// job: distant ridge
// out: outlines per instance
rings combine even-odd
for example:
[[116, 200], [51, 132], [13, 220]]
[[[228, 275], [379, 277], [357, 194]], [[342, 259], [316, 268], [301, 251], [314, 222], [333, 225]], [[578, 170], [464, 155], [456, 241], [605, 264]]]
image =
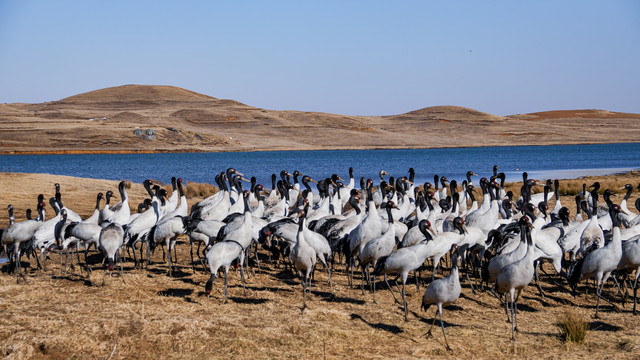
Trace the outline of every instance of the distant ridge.
[[423, 117], [431, 117], [439, 119], [451, 120], [473, 118], [480, 118], [488, 120], [498, 120], [503, 119], [503, 117], [487, 113], [464, 107], [456, 106], [434, 106], [430, 107], [427, 107], [406, 113], [403, 115], [411, 115]]
[[85, 103], [133, 102], [138, 101], [152, 102], [163, 101], [198, 101], [217, 100], [216, 98], [178, 87], [162, 85], [122, 85], [124, 86], [111, 87], [92, 91], [68, 97], [60, 100], [59, 102], [72, 103], [76, 104]]
[[[354, 116], [304, 111], [261, 109], [232, 100], [220, 99], [174, 86], [150, 85], [123, 85], [83, 93], [56, 101], [37, 104], [16, 103], [0, 105], [0, 154], [190, 152], [284, 150], [433, 148], [520, 145], [584, 144], [640, 141], [640, 114], [629, 114], [600, 110], [559, 110], [504, 116], [497, 116], [461, 106], [432, 106], [400, 114], [379, 116]], [[153, 139], [143, 134], [155, 134]]]

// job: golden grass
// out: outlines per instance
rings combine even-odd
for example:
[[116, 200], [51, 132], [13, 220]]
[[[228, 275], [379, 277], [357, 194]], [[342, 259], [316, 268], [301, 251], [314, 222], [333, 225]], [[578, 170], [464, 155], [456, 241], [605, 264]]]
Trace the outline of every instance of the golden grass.
[[577, 344], [581, 344], [584, 342], [589, 326], [589, 322], [585, 321], [583, 317], [575, 312], [569, 309], [560, 317], [559, 322], [560, 333], [562, 338], [565, 342], [572, 342]]
[[[541, 297], [533, 286], [527, 287], [519, 298], [519, 330], [515, 342], [510, 340], [511, 327], [498, 300], [487, 292], [472, 293], [467, 281], [463, 281], [462, 297], [453, 305], [444, 308], [444, 320], [451, 352], [446, 351], [440, 330], [428, 339], [423, 337], [435, 315], [434, 307], [427, 312], [419, 311], [424, 286], [417, 292], [412, 276], [406, 286], [410, 320], [405, 323], [401, 306], [397, 305], [383, 283], [379, 283], [374, 304], [372, 294], [348, 286], [343, 266], [338, 264], [333, 277], [334, 291], [330, 294], [326, 273], [320, 264], [307, 302], [310, 309], [300, 312], [302, 297], [300, 283], [290, 272], [266, 261], [266, 253], [261, 252], [261, 270], [249, 270], [247, 276], [247, 295], [243, 295], [239, 273], [232, 269], [229, 274], [229, 303], [222, 304], [223, 278], [215, 278], [211, 299], [204, 296], [204, 285], [210, 275], [200, 269], [192, 273], [187, 240], [182, 237], [178, 243], [177, 269], [173, 278], [167, 276], [160, 248], [156, 253], [151, 266], [146, 270], [133, 269], [132, 262], [125, 262], [124, 284], [117, 271], [101, 287], [103, 275], [99, 254], [91, 251], [90, 258], [94, 270], [87, 279], [77, 266], [64, 275], [60, 266], [58, 253], [51, 254], [45, 271], [25, 267], [28, 282], [17, 284], [13, 275], [0, 274], [0, 355], [10, 359], [86, 359], [136, 359], [169, 358], [176, 359], [281, 358], [304, 359], [314, 358], [341, 359], [473, 358], [501, 360], [515, 357], [563, 359], [599, 358], [637, 359], [640, 341], [640, 327], [628, 307], [621, 313], [614, 312], [610, 306], [601, 304], [601, 319], [592, 320], [595, 302], [591, 291], [585, 296], [583, 283], [576, 298], [572, 297], [564, 280], [555, 275], [541, 274], [541, 285], [547, 296]], [[65, 191], [65, 204], [82, 209], [81, 215], [87, 216], [92, 208], [95, 192], [117, 187], [117, 183], [64, 177], [0, 174], [0, 179], [9, 179], [14, 190], [11, 195], [0, 193], [0, 207], [10, 201], [22, 209], [33, 202], [33, 194], [50, 188], [54, 182], [59, 182]], [[581, 346], [570, 346], [558, 336], [558, 320], [569, 309], [588, 322], [591, 330]], [[132, 184], [131, 203], [139, 201], [146, 195], [140, 184]], [[604, 289], [605, 296], [619, 302], [616, 288], [608, 282]], [[0, 213], [0, 228], [8, 223], [6, 210]], [[421, 275], [426, 281], [432, 276], [429, 269]], [[544, 271], [553, 274], [553, 269], [546, 263]], [[561, 197], [563, 204], [571, 204], [569, 197]], [[190, 205], [199, 199], [189, 198]], [[358, 274], [354, 283], [361, 283]]]
[[185, 195], [188, 198], [198, 197], [205, 198], [209, 196], [213, 195], [218, 192], [218, 188], [212, 184], [202, 183], [188, 182], [184, 188]]

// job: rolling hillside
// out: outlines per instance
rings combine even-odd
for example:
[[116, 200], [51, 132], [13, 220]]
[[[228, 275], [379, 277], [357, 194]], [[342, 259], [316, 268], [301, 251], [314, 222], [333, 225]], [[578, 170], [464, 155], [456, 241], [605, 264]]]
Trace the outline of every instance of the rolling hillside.
[[299, 111], [276, 111], [256, 108], [231, 100], [220, 99], [171, 86], [126, 85], [93, 91], [42, 104], [0, 104], [0, 153], [151, 152], [343, 149], [455, 147], [468, 146], [525, 145], [625, 142], [634, 142], [640, 139], [640, 115], [597, 110], [552, 111], [503, 117], [455, 106], [441, 106], [429, 107], [397, 115], [381, 116], [355, 116]]

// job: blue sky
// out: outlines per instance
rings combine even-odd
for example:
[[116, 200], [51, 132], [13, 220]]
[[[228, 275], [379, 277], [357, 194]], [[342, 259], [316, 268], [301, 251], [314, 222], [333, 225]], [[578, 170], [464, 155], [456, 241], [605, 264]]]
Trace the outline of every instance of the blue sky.
[[500, 115], [560, 109], [592, 108], [640, 113], [640, 1], [262, 1], [58, 1], [0, 0], [0, 102], [44, 102], [102, 88], [127, 84], [171, 85], [268, 109], [316, 111], [354, 115], [378, 115], [397, 114], [429, 106], [458, 105]]

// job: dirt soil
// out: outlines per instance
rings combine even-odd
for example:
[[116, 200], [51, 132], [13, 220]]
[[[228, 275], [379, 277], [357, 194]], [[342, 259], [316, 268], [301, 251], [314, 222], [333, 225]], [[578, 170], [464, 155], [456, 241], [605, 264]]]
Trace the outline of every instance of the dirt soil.
[[[407, 287], [410, 321], [404, 322], [402, 309], [380, 281], [375, 303], [371, 294], [348, 286], [343, 266], [339, 265], [333, 273], [333, 292], [329, 288], [326, 272], [319, 266], [308, 302], [310, 308], [301, 313], [301, 286], [290, 270], [277, 267], [262, 251], [260, 269], [254, 264], [247, 277], [245, 296], [242, 289], [239, 272], [232, 270], [229, 277], [229, 303], [222, 303], [223, 278], [216, 278], [211, 298], [203, 293], [208, 276], [202, 269], [191, 270], [188, 240], [184, 237], [178, 244], [178, 271], [168, 278], [161, 251], [157, 251], [149, 268], [144, 270], [134, 269], [132, 262], [124, 262], [124, 277], [117, 272], [104, 278], [100, 255], [94, 251], [89, 253], [89, 261], [93, 270], [88, 278], [78, 265], [64, 274], [57, 251], [51, 254], [44, 271], [37, 269], [35, 259], [23, 259], [27, 281], [16, 284], [16, 276], [0, 273], [0, 354], [9, 359], [100, 359], [201, 358], [205, 359], [250, 358], [405, 359], [409, 358], [482, 359], [544, 358], [557, 359], [638, 359], [640, 352], [640, 328], [629, 303], [622, 307], [615, 288], [609, 283], [603, 293], [615, 301], [621, 312], [606, 303], [601, 303], [601, 318], [593, 319], [595, 303], [592, 286], [583, 282], [576, 297], [572, 297], [565, 282], [546, 264], [541, 280], [545, 296], [541, 297], [533, 284], [525, 289], [519, 304], [518, 324], [520, 329], [515, 341], [510, 340], [511, 330], [499, 301], [487, 291], [472, 291], [467, 280], [463, 281], [462, 297], [454, 304], [445, 308], [444, 320], [451, 351], [445, 349], [438, 321], [431, 338], [424, 337], [434, 317], [435, 306], [422, 313], [420, 306], [424, 285], [417, 290], [412, 276]], [[53, 183], [61, 183], [64, 203], [85, 217], [91, 214], [97, 191], [116, 190], [116, 182], [49, 175], [0, 173], [0, 206], [15, 205], [17, 221], [24, 220], [24, 210], [34, 204], [37, 193], [53, 194]], [[564, 343], [559, 334], [559, 318], [571, 309], [590, 324], [584, 344]], [[574, 180], [578, 183], [598, 180], [616, 186], [629, 182], [637, 185], [640, 175], [636, 172], [622, 175]], [[144, 191], [139, 183], [129, 189], [132, 209], [144, 196]], [[0, 212], [0, 228], [9, 224], [5, 210]], [[421, 275], [426, 282], [432, 276], [430, 267]], [[567, 195], [560, 200], [571, 208], [572, 197]]]
[[37, 104], [0, 104], [0, 154], [160, 152], [195, 152], [283, 150], [425, 148], [448, 147], [573, 144], [625, 142], [637, 142], [640, 137], [640, 115], [591, 109], [554, 111], [506, 116], [498, 116], [458, 106], [433, 106], [397, 115], [379, 116], [357, 116], [297, 111], [278, 111], [257, 108], [231, 100], [219, 99], [172, 86], [125, 85], [88, 92], [60, 100]]

